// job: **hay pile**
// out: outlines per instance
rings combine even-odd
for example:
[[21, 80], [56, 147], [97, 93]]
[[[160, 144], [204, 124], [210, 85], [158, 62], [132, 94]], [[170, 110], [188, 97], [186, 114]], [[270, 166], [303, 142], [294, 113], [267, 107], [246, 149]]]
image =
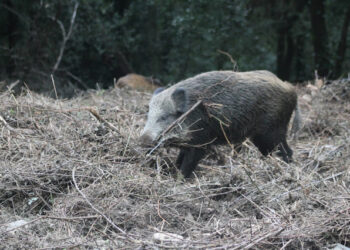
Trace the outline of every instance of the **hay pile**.
[[291, 141], [295, 162], [288, 165], [275, 157], [263, 158], [248, 141], [240, 155], [233, 155], [228, 147], [220, 147], [217, 152], [225, 158], [224, 164], [217, 161], [214, 154], [201, 162], [195, 178], [187, 181], [177, 180], [173, 165], [176, 155], [176, 150], [161, 149], [156, 155], [146, 158], [137, 143], [137, 137], [146, 119], [147, 105], [150, 95], [127, 90], [92, 91], [70, 100], [55, 100], [27, 91], [16, 97], [9, 92], [0, 93], [0, 248], [92, 248], [96, 249], [121, 248], [194, 248], [233, 249], [316, 248], [331, 247], [337, 243], [350, 247], [350, 103], [348, 98], [350, 81], [325, 86], [321, 90], [299, 89], [299, 98], [304, 124], [297, 141]]

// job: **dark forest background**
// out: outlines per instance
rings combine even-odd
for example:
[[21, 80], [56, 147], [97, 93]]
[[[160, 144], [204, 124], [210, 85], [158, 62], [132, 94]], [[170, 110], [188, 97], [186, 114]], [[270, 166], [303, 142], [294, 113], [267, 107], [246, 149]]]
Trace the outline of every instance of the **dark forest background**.
[[[67, 96], [72, 89], [96, 88], [96, 84], [105, 88], [113, 85], [113, 80], [131, 72], [158, 78], [165, 84], [172, 83], [192, 75], [205, 71], [235, 68], [240, 71], [259, 69], [265, 69], [275, 72], [280, 78], [293, 82], [303, 81], [314, 78], [316, 69], [319, 76], [331, 79], [347, 77], [350, 66], [349, 38], [350, 0], [197, 0], [103, 0], [99, 1], [91, 0], [72, 1], [68, 0], [1, 0], [0, 5], [0, 80], [12, 81], [18, 79], [22, 80], [32, 89], [38, 91], [49, 91], [52, 87], [50, 75], [53, 74], [60, 93]], [[234, 62], [228, 56], [232, 56]]]

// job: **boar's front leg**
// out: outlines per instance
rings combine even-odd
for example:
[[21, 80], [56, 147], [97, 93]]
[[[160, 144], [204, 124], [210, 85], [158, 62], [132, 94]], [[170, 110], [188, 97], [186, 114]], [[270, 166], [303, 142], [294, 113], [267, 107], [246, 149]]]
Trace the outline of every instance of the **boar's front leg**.
[[177, 167], [181, 170], [181, 172], [185, 178], [188, 178], [191, 174], [197, 165], [199, 161], [203, 158], [206, 152], [205, 149], [201, 148], [192, 148], [188, 147], [190, 148], [181, 148], [178, 156], [176, 162]]

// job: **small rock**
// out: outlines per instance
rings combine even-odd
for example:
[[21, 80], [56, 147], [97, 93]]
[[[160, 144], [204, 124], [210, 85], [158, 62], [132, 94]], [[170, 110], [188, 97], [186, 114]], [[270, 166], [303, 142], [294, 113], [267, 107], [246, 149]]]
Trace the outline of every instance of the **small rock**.
[[171, 241], [176, 242], [181, 241], [183, 240], [183, 236], [171, 233], [154, 233], [153, 235], [153, 239], [157, 241]]
[[16, 220], [18, 221], [11, 222], [4, 225], [5, 229], [5, 231], [10, 231], [10, 233], [15, 233], [16, 230], [14, 230], [18, 227], [20, 227], [28, 223], [28, 221], [24, 220]]

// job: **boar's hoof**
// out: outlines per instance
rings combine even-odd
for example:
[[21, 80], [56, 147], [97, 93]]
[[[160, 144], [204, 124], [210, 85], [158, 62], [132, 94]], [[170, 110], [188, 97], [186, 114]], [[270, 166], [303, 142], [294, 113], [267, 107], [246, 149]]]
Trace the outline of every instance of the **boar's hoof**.
[[153, 141], [151, 137], [149, 135], [145, 134], [141, 135], [139, 139], [142, 146], [151, 146], [153, 145]]

